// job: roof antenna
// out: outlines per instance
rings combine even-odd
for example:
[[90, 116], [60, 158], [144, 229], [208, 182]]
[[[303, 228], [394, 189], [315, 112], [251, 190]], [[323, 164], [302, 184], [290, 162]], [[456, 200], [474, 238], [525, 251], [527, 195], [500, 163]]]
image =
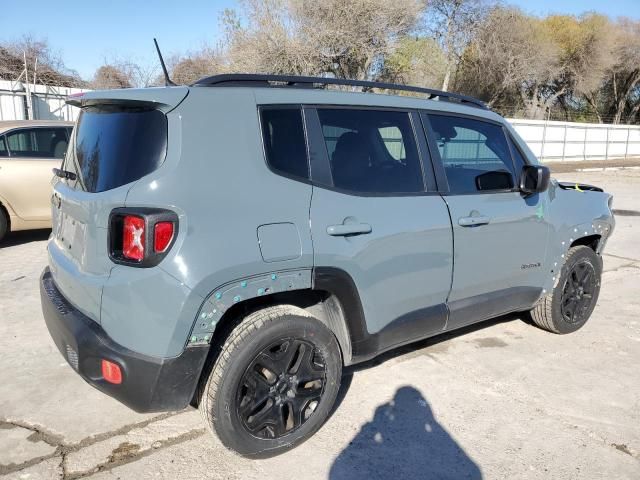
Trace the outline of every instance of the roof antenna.
[[164, 61], [157, 41], [154, 37], [154, 42], [158, 55], [164, 75], [165, 79], [165, 86], [177, 86], [170, 78]]

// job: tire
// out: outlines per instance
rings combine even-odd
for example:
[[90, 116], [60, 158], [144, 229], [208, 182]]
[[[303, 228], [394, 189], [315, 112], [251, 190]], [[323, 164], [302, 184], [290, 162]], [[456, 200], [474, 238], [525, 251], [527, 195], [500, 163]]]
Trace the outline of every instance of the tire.
[[9, 220], [6, 211], [0, 205], [0, 240], [1, 242], [9, 231]]
[[[601, 285], [602, 263], [601, 258], [588, 246], [576, 246], [569, 250], [558, 281], [551, 292], [542, 297], [538, 303], [530, 312], [531, 319], [539, 327], [554, 333], [561, 334], [571, 333], [579, 329], [586, 323], [593, 311], [597, 302]], [[576, 288], [577, 282], [584, 274], [585, 278], [582, 289]]]
[[319, 321], [302, 309], [289, 305], [279, 305], [260, 310], [245, 317], [231, 332], [224, 342], [201, 393], [199, 408], [207, 425], [226, 447], [246, 457], [265, 458], [279, 454], [300, 444], [311, 436], [320, 428], [331, 412], [340, 386], [342, 362], [339, 346], [333, 333]]

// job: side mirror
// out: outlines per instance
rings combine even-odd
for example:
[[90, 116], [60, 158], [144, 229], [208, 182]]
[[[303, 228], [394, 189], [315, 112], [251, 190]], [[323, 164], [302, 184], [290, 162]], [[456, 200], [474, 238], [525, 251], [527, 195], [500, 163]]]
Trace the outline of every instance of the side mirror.
[[550, 182], [550, 171], [548, 167], [537, 165], [525, 165], [522, 169], [519, 184], [519, 188], [522, 193], [526, 195], [543, 192], [547, 190]]

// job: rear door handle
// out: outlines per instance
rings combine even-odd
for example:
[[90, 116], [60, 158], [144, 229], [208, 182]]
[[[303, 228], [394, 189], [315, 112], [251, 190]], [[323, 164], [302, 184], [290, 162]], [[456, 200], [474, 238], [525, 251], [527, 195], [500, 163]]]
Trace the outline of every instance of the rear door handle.
[[349, 223], [345, 224], [333, 225], [328, 226], [326, 230], [329, 235], [336, 236], [343, 236], [365, 234], [371, 233], [372, 229], [371, 225], [364, 223]]
[[463, 217], [459, 218], [458, 222], [460, 226], [465, 226], [463, 227], [472, 226], [485, 225], [490, 223], [490, 217], [484, 216], [471, 216], [467, 217]]

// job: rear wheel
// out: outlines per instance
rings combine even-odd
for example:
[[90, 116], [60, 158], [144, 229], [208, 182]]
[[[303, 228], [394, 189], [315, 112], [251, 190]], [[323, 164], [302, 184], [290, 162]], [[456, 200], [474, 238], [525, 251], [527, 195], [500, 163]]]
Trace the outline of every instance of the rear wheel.
[[586, 323], [594, 309], [599, 295], [602, 269], [602, 264], [600, 259], [592, 249], [586, 246], [577, 246], [571, 248], [568, 253], [558, 281], [553, 290], [542, 298], [530, 313], [534, 323], [540, 327], [555, 333], [564, 334], [576, 331]]
[[208, 425], [226, 447], [248, 457], [269, 457], [280, 453], [304, 441], [319, 429], [329, 415], [339, 389], [342, 363], [338, 344], [332, 332], [305, 311], [290, 305], [270, 307], [247, 316], [231, 333], [224, 343], [201, 395], [200, 409]]
[[9, 230], [9, 220], [6, 211], [0, 205], [0, 242], [5, 237]]

